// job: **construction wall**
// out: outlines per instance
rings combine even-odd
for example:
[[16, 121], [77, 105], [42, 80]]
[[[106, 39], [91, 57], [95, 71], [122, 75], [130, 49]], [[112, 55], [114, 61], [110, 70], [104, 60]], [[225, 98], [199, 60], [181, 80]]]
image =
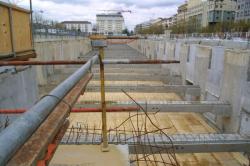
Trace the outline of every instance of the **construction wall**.
[[[49, 61], [52, 60], [76, 60], [81, 56], [85, 55], [87, 53], [92, 50], [91, 49], [90, 40], [87, 38], [70, 38], [44, 39], [38, 38], [40, 39], [35, 40], [35, 49], [37, 54], [37, 58], [35, 60]], [[46, 85], [48, 82], [48, 77], [52, 75], [53, 75], [55, 69], [62, 69], [66, 66], [37, 66], [37, 74], [38, 84], [41, 85]]]
[[[34, 67], [26, 66], [24, 67], [0, 67], [0, 109], [27, 109], [34, 105], [35, 103], [38, 99], [38, 89], [36, 77], [36, 71]], [[7, 122], [9, 122], [13, 120], [18, 116], [15, 115], [0, 115], [0, 132], [3, 128], [1, 127]]]
[[[0, 109], [13, 109], [17, 108], [22, 109], [27, 109], [34, 105], [39, 98], [39, 93], [38, 86], [40, 85], [49, 84], [48, 77], [52, 75], [56, 69], [64, 69], [66, 66], [56, 66], [58, 67], [50, 66], [34, 66], [14, 67], [0, 67]], [[76, 60], [80, 56], [85, 54], [91, 50], [90, 44], [89, 40], [85, 38], [79, 39], [57, 39], [49, 40], [51, 39], [36, 40], [35, 44], [35, 48], [38, 55], [38, 59], [30, 59], [33, 60], [40, 60], [44, 61], [51, 60]], [[0, 132], [2, 127], [6, 122], [6, 120], [10, 122], [14, 120], [18, 115], [8, 115], [8, 119], [6, 115], [0, 115]]]
[[242, 134], [250, 135], [250, 58], [250, 50], [247, 42], [229, 41], [215, 41], [205, 40], [201, 41], [189, 40], [172, 40], [155, 38], [153, 39], [144, 39], [138, 40], [130, 44], [130, 46], [145, 54], [148, 57], [152, 59], [151, 53], [156, 50], [158, 59], [171, 60], [180, 60], [181, 64], [162, 65], [162, 71], [172, 76], [180, 75], [182, 84], [188, 84], [199, 85], [201, 89], [201, 100], [219, 100], [225, 102], [229, 102], [232, 106], [232, 114], [231, 118], [225, 118], [209, 113], [203, 115], [223, 131], [228, 132], [239, 132]]

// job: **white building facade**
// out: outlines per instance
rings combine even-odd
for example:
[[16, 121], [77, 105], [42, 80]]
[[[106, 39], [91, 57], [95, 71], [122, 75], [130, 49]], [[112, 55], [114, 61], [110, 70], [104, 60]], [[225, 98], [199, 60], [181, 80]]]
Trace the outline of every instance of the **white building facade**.
[[65, 21], [61, 23], [67, 28], [65, 29], [72, 30], [76, 30], [86, 33], [92, 33], [92, 26], [91, 22], [85, 21]]
[[250, 21], [250, 0], [238, 0], [237, 3], [237, 10], [236, 17], [236, 21], [243, 20]]
[[102, 34], [109, 35], [117, 35], [122, 34], [122, 32], [125, 28], [124, 18], [123, 17], [121, 13], [112, 13], [108, 14], [97, 14], [96, 17], [96, 22], [97, 32]]
[[185, 21], [187, 20], [187, 8], [188, 4], [186, 3], [178, 7], [177, 20], [177, 24], [181, 24], [186, 22]]
[[187, 18], [189, 21], [191, 20], [197, 24], [196, 27], [206, 27], [206, 26], [215, 24], [219, 22], [235, 21], [235, 17], [236, 5], [236, 0], [190, 0], [188, 1], [187, 10]]

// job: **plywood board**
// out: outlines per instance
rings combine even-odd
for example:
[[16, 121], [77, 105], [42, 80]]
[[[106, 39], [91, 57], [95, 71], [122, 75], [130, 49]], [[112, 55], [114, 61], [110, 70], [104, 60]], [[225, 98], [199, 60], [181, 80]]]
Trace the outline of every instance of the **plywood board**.
[[2, 53], [3, 54], [6, 54], [11, 52], [11, 48], [10, 31], [10, 25], [9, 21], [8, 8], [5, 7], [0, 5], [0, 57]]
[[26, 13], [20, 12], [22, 11], [13, 10], [13, 25], [14, 41], [15, 51], [17, 52], [21, 51], [28, 50], [32, 49], [31, 35], [30, 26], [30, 15]]
[[[9, 55], [13, 53], [12, 47], [14, 47], [14, 52], [18, 53], [19, 52], [23, 51], [32, 50], [32, 36], [30, 26], [30, 14], [29, 12], [25, 10], [6, 3], [0, 1], [0, 57], [6, 56]], [[12, 40], [12, 35], [13, 37], [13, 43]], [[22, 56], [22, 54], [19, 55]], [[12, 29], [13, 31], [10, 30]]]

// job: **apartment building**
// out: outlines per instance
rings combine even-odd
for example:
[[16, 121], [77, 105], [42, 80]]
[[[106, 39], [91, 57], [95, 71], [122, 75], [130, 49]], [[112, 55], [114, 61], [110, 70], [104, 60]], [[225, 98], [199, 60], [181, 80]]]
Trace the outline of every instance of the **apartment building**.
[[188, 4], [186, 3], [182, 5], [181, 4], [178, 8], [178, 9], [177, 13], [178, 11], [177, 16], [177, 24], [181, 24], [186, 22], [187, 18], [187, 8]]
[[198, 29], [202, 27], [206, 27], [208, 23], [207, 22], [207, 5], [206, 7], [207, 1], [197, 0], [189, 0], [187, 6], [187, 19], [190, 25]]
[[197, 28], [200, 28], [205, 27], [209, 25], [213, 25], [219, 22], [232, 21], [234, 21], [235, 17], [236, 5], [236, 0], [189, 0], [187, 6], [187, 16], [189, 23], [193, 25]]
[[237, 21], [242, 20], [250, 21], [250, 0], [238, 0], [237, 3], [237, 7], [236, 16], [235, 20]]
[[65, 22], [60, 23], [64, 25], [66, 29], [71, 30], [78, 30], [85, 33], [91, 33], [92, 31], [92, 26], [91, 22], [87, 21], [63, 21]]
[[124, 19], [121, 13], [110, 13], [106, 14], [97, 14], [96, 16], [96, 20], [97, 32], [100, 33], [107, 35], [117, 35], [122, 34], [123, 29], [125, 29], [125, 26]]
[[137, 33], [143, 30], [150, 28], [152, 26], [162, 26], [163, 29], [167, 29], [170, 25], [170, 24], [172, 25], [174, 24], [174, 20], [175, 20], [173, 17], [169, 18], [162, 18], [160, 17], [156, 19], [152, 19], [148, 21], [142, 23], [135, 26], [135, 32]]
[[221, 22], [234, 21], [235, 19], [236, 4], [236, 0], [209, 0], [206, 5], [208, 8], [207, 7], [208, 19], [208, 24], [211, 25], [215, 24], [219, 22]]

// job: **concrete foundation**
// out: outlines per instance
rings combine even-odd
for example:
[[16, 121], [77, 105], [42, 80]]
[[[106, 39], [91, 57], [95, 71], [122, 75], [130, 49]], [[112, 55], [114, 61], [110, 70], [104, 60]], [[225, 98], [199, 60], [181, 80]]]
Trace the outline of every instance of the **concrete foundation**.
[[60, 145], [57, 150], [49, 165], [52, 166], [63, 165], [67, 165], [98, 166], [128, 166], [130, 165], [129, 160], [129, 154], [128, 145], [109, 145], [109, 152], [101, 152], [101, 148], [100, 145], [73, 145], [75, 146], [69, 145]]

